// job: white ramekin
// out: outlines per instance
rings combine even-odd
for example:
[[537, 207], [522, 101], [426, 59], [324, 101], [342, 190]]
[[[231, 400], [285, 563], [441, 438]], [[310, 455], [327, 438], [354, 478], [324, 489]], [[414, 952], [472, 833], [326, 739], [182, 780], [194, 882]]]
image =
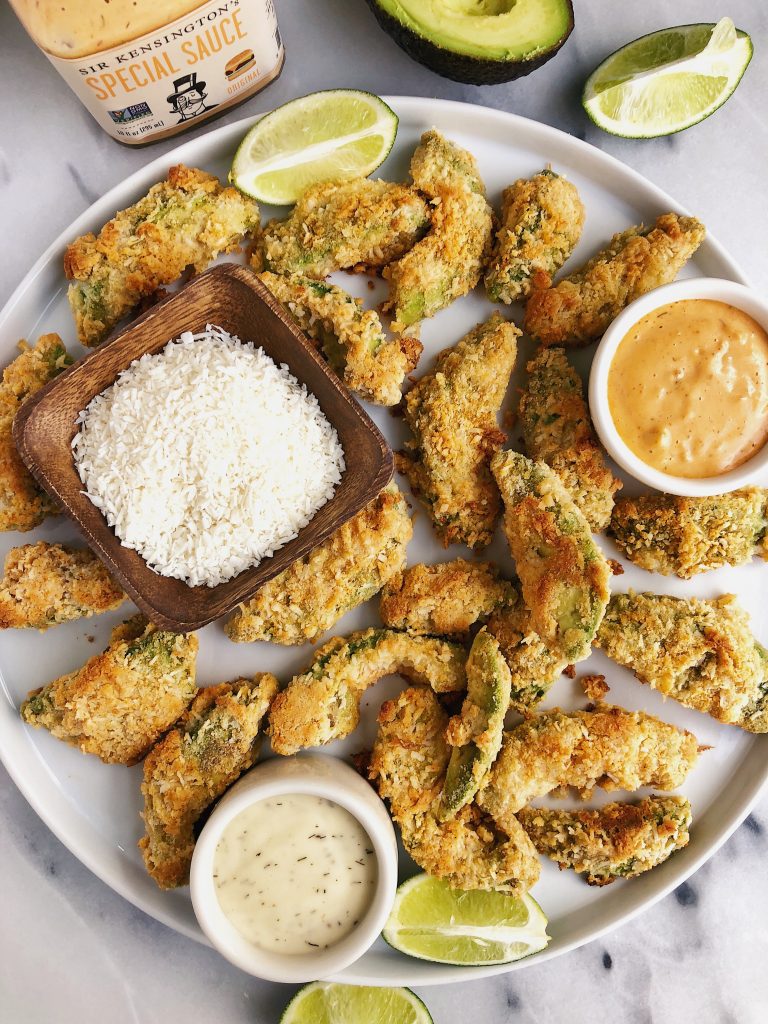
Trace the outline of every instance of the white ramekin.
[[[202, 830], [195, 846], [190, 875], [191, 898], [199, 924], [214, 947], [228, 960], [246, 972], [267, 980], [288, 983], [299, 983], [335, 975], [359, 958], [373, 943], [383, 928], [392, 905], [397, 887], [397, 849], [394, 828], [384, 805], [371, 787], [346, 763], [336, 758], [314, 754], [271, 759], [258, 765], [237, 782], [216, 807]], [[340, 805], [357, 819], [370, 837], [377, 860], [378, 876], [371, 905], [359, 924], [350, 934], [327, 950], [291, 956], [259, 949], [243, 937], [230, 922], [220, 907], [213, 880], [213, 863], [215, 851], [224, 828], [245, 808], [261, 800], [289, 793], [315, 795]]]
[[598, 346], [592, 364], [589, 383], [589, 406], [596, 430], [606, 450], [627, 473], [653, 488], [671, 494], [696, 497], [726, 493], [755, 482], [768, 483], [768, 445], [763, 446], [751, 459], [729, 472], [715, 477], [699, 478], [678, 477], [653, 468], [639, 458], [625, 443], [618, 432], [611, 415], [608, 399], [608, 380], [609, 370], [619, 344], [629, 331], [641, 318], [664, 305], [681, 300], [704, 299], [724, 302], [744, 311], [768, 332], [768, 302], [750, 288], [731, 281], [712, 278], [695, 278], [682, 280], [658, 288], [634, 301], [612, 322]]

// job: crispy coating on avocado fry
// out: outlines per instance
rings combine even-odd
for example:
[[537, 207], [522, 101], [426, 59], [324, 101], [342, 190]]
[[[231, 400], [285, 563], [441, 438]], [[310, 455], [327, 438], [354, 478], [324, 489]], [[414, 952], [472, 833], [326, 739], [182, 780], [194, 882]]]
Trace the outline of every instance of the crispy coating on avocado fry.
[[81, 343], [90, 347], [100, 344], [119, 321], [160, 287], [175, 282], [189, 265], [199, 273], [220, 254], [234, 251], [243, 235], [255, 231], [259, 225], [258, 205], [233, 187], [223, 187], [215, 176], [180, 164], [170, 168], [167, 179], [151, 187], [147, 195], [126, 210], [120, 211], [101, 230], [98, 236], [89, 233], [78, 238], [67, 248], [64, 259], [65, 276], [71, 281], [68, 297]]
[[323, 355], [349, 389], [368, 401], [387, 406], [395, 405], [401, 401], [401, 388], [406, 375], [415, 368], [422, 350], [421, 344], [413, 338], [387, 338], [377, 312], [363, 308], [361, 301], [335, 286], [300, 276], [287, 277], [265, 272], [259, 275], [260, 279], [308, 335], [318, 341]]
[[195, 825], [207, 809], [238, 777], [255, 763], [258, 755], [260, 725], [279, 687], [275, 676], [265, 673], [256, 675], [253, 680], [242, 679], [201, 689], [179, 722], [150, 752], [145, 761], [142, 789], [146, 834], [139, 843], [147, 870], [162, 889], [186, 885], [195, 843]]
[[399, 824], [404, 847], [422, 869], [459, 889], [503, 890], [521, 896], [539, 879], [540, 865], [531, 841], [513, 815], [503, 829], [473, 803], [464, 807], [452, 818], [444, 822], [438, 821], [437, 812], [451, 751], [445, 740], [448, 718], [432, 691], [422, 688], [411, 688], [383, 704], [379, 716], [379, 729], [370, 764], [370, 776], [381, 797], [388, 800], [393, 818]]
[[749, 732], [768, 733], [768, 654], [751, 634], [748, 617], [734, 595], [727, 594], [712, 600], [631, 593], [612, 596], [595, 642], [611, 659], [633, 671], [639, 680], [688, 707], [708, 714], [719, 721], [737, 725]]
[[516, 599], [514, 587], [510, 582], [501, 578], [495, 566], [490, 563], [466, 561], [462, 558], [432, 565], [417, 564], [394, 576], [382, 590], [379, 609], [382, 621], [386, 626], [421, 635], [465, 636], [475, 622], [484, 620], [497, 609]]
[[548, 646], [572, 663], [588, 657], [592, 642], [605, 610], [609, 595], [610, 569], [604, 556], [594, 541], [588, 524], [555, 473], [544, 462], [533, 462], [516, 452], [506, 451], [494, 456], [491, 466], [503, 498], [505, 509], [504, 529], [515, 561], [524, 599], [531, 613], [530, 625]]
[[198, 642], [194, 634], [184, 635], [158, 630], [141, 615], [137, 615], [112, 631], [109, 647], [102, 653], [92, 658], [80, 669], [69, 673], [30, 693], [19, 711], [26, 724], [49, 730], [53, 736], [96, 756], [106, 763], [135, 764], [183, 712], [195, 694], [195, 664]]
[[502, 824], [534, 799], [566, 786], [575, 787], [585, 799], [597, 785], [608, 791], [622, 789], [633, 791], [646, 785], [669, 790], [678, 788], [699, 757], [696, 736], [640, 711], [628, 711], [620, 707], [601, 705], [594, 710], [566, 712], [556, 709], [531, 718], [504, 734], [501, 751], [492, 768], [488, 782], [478, 795], [478, 804]]
[[458, 541], [478, 550], [490, 543], [501, 506], [498, 490], [489, 467], [492, 455], [501, 448], [507, 437], [497, 424], [497, 418], [515, 362], [519, 331], [495, 312], [488, 321], [477, 326], [454, 346], [441, 352], [432, 371], [422, 376], [405, 396], [405, 418], [414, 436], [407, 444], [407, 450], [396, 455], [396, 468], [407, 476], [414, 493], [424, 504], [444, 546]]
[[448, 140], [434, 129], [423, 135], [411, 161], [411, 173], [415, 186], [428, 197], [431, 203], [431, 228], [427, 235], [400, 259], [390, 264], [384, 271], [384, 277], [390, 281], [390, 293], [386, 308], [393, 312], [393, 331], [415, 333], [421, 320], [429, 318], [472, 289], [479, 281], [489, 257], [492, 241], [493, 215], [485, 197], [485, 190], [474, 156]]
[[704, 240], [705, 227], [694, 218], [668, 213], [660, 216], [652, 227], [635, 226], [613, 236], [608, 246], [579, 269], [550, 287], [547, 280], [543, 279], [544, 288], [536, 289], [537, 279], [533, 279], [534, 290], [528, 301], [525, 313], [525, 331], [546, 346], [557, 345], [575, 346], [588, 344], [602, 335], [612, 321], [633, 300], [661, 285], [671, 282]]
[[570, 663], [570, 659], [555, 646], [548, 646], [531, 626], [531, 613], [520, 596], [515, 602], [511, 602], [491, 615], [487, 624], [488, 632], [496, 638], [511, 673], [510, 705], [516, 710], [527, 717]]
[[547, 168], [530, 179], [519, 179], [503, 191], [501, 225], [496, 233], [490, 264], [484, 278], [489, 301], [511, 303], [527, 297], [531, 291], [531, 277], [536, 274], [538, 287], [546, 287], [571, 254], [580, 237], [584, 221], [584, 208], [576, 188], [571, 182]]
[[447, 820], [472, 801], [483, 784], [501, 745], [505, 716], [509, 705], [511, 681], [510, 672], [495, 638], [482, 628], [474, 639], [466, 666], [467, 692], [460, 714], [451, 718], [446, 729], [446, 739], [452, 749], [437, 813], [439, 820]]
[[613, 475], [606, 464], [603, 452], [596, 438], [588, 408], [584, 399], [582, 382], [576, 370], [569, 364], [564, 350], [560, 348], [541, 349], [527, 367], [529, 376], [519, 404], [519, 420], [527, 453], [532, 459], [546, 462], [557, 474], [594, 532], [605, 530], [610, 519], [615, 493], [623, 485]]
[[72, 362], [58, 334], [47, 334], [40, 337], [33, 348], [24, 341], [19, 342], [21, 354], [6, 367], [0, 380], [0, 531], [28, 531], [41, 524], [47, 516], [59, 512], [56, 504], [36, 483], [19, 456], [12, 437], [13, 420], [24, 400], [39, 390]]
[[540, 853], [555, 861], [561, 869], [569, 868], [586, 875], [587, 884], [603, 887], [618, 878], [634, 877], [659, 865], [688, 843], [691, 809], [689, 801], [681, 796], [651, 796], [636, 803], [614, 802], [595, 810], [579, 810], [523, 809], [518, 814], [518, 819]]
[[251, 600], [240, 606], [224, 627], [229, 638], [237, 642], [264, 640], [287, 645], [313, 641], [330, 628], [348, 611], [371, 598], [404, 567], [406, 546], [413, 533], [407, 503], [395, 484], [391, 483], [357, 515], [345, 523], [326, 540], [264, 585]]
[[321, 279], [338, 270], [358, 267], [379, 268], [401, 257], [416, 244], [428, 229], [430, 221], [429, 207], [423, 198], [413, 187], [377, 179], [359, 178], [343, 182], [323, 182], [307, 189], [286, 220], [273, 220], [265, 227], [250, 263], [256, 270]]
[[116, 608], [127, 598], [96, 556], [88, 549], [79, 549], [43, 541], [11, 549], [6, 558], [3, 578], [0, 582], [0, 628], [33, 628], [44, 630], [57, 624], [99, 614]]
[[347, 735], [357, 727], [360, 715], [359, 706], [363, 692], [385, 675], [398, 674], [416, 682], [429, 684], [436, 692], [456, 692], [466, 689], [466, 650], [461, 645], [434, 638], [419, 637], [392, 630], [372, 628], [343, 637], [333, 638], [317, 650], [312, 665], [304, 672], [294, 677], [276, 699], [270, 712], [269, 731], [273, 749], [279, 754], [290, 755], [303, 748], [323, 745]]
[[750, 561], [755, 554], [768, 561], [768, 489], [748, 487], [728, 494], [703, 497], [686, 497], [658, 494], [623, 499], [616, 504], [608, 531], [622, 552], [640, 568], [666, 575], [674, 574], [683, 579], [726, 565], [737, 566]]

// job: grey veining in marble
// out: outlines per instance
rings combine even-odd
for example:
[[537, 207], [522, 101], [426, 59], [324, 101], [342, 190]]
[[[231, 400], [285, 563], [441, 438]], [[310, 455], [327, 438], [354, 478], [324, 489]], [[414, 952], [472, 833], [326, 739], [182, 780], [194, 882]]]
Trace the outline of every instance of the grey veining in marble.
[[[506, 86], [478, 88], [447, 82], [410, 61], [377, 27], [363, 0], [276, 0], [287, 51], [286, 69], [278, 83], [224, 120], [234, 120], [312, 90], [336, 86], [458, 99], [513, 111], [559, 127], [615, 155], [685, 202], [739, 260], [754, 284], [768, 288], [768, 192], [765, 181], [768, 162], [768, 7], [753, 0], [678, 0], [575, 0], [576, 31], [556, 60], [528, 78]], [[98, 880], [51, 835], [0, 768], [0, 1023], [5, 1024], [210, 1024], [269, 1024], [277, 1021], [293, 990], [253, 979], [231, 967], [210, 950], [173, 933], [128, 904]], [[764, 795], [747, 821], [715, 857], [674, 894], [618, 931], [558, 960], [500, 978], [421, 992], [438, 1024], [472, 1021], [548, 1024], [762, 1024], [768, 1021], [768, 795]], [[120, 147], [105, 136], [72, 96], [3, 4], [0, 8], [0, 306], [46, 246], [85, 207], [136, 168], [175, 145], [173, 140], [142, 151]], [[597, 62], [625, 41], [668, 24], [717, 19], [725, 12], [752, 34], [757, 52], [745, 80], [724, 110], [688, 133], [649, 142], [624, 141], [603, 134], [588, 121], [579, 104], [580, 85]]]

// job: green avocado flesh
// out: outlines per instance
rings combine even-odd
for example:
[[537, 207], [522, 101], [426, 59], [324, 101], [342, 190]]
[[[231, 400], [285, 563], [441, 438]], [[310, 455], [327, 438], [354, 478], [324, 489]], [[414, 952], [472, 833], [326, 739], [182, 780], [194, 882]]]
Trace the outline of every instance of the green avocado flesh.
[[367, 0], [381, 25], [410, 56], [446, 77], [478, 84], [506, 81], [526, 74], [552, 57], [563, 44], [573, 28], [573, 12], [570, 0]]

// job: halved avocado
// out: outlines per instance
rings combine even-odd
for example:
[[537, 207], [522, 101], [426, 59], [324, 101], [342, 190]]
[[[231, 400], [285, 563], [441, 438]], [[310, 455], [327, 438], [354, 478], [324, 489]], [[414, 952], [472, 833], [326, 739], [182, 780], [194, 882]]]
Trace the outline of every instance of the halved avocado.
[[550, 60], [565, 42], [574, 27], [572, 0], [367, 0], [380, 25], [408, 55], [440, 75], [460, 82], [479, 85], [500, 83], [526, 75]]

